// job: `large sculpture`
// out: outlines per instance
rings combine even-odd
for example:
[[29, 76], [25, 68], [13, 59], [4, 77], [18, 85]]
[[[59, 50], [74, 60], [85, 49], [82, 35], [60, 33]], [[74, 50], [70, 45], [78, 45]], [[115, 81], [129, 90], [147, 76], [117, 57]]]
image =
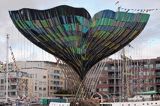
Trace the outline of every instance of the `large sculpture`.
[[136, 37], [138, 36], [145, 26], [149, 18], [148, 14], [137, 13], [137, 14], [133, 13], [121, 12], [115, 12], [111, 10], [104, 10], [99, 12], [95, 14], [92, 19], [90, 15], [84, 8], [76, 8], [64, 5], [50, 9], [46, 10], [42, 10], [28, 9], [26, 8], [14, 11], [9, 12], [12, 20], [15, 25], [20, 32], [33, 43], [48, 52], [59, 58], [68, 64], [79, 76], [81, 80], [83, 80], [88, 71], [92, 68], [91, 67], [101, 60], [111, 55], [116, 52], [122, 48], [130, 42]]

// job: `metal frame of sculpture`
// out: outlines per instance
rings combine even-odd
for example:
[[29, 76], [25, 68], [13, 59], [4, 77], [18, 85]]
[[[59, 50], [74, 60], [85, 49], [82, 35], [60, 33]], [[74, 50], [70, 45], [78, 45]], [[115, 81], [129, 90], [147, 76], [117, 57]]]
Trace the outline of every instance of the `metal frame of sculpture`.
[[[46, 10], [42, 10], [30, 9], [26, 8], [14, 11], [10, 11], [10, 16], [14, 24], [21, 33], [29, 40], [36, 45], [44, 50], [60, 59], [72, 68], [71, 72], [72, 71], [77, 74], [76, 78], [85, 85], [86, 82], [84, 83], [87, 74], [93, 73], [97, 72], [95, 71], [88, 72], [94, 65], [103, 59], [107, 57], [120, 50], [130, 42], [136, 37], [137, 37], [144, 28], [149, 18], [148, 14], [137, 13], [133, 13], [121, 12], [122, 11], [115, 12], [111, 10], [104, 10], [99, 12], [95, 14], [92, 19], [90, 15], [84, 8], [76, 8], [64, 5], [56, 7]], [[94, 76], [97, 77], [99, 76]], [[82, 93], [82, 88], [81, 91]], [[88, 91], [90, 90], [85, 90]]]

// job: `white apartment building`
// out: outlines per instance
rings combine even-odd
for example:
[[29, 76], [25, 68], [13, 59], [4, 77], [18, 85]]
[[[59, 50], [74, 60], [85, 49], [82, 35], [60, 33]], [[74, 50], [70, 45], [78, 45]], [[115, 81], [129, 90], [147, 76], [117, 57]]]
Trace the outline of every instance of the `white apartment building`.
[[[16, 62], [17, 70], [15, 67], [15, 63], [10, 63], [8, 64], [9, 72], [9, 96], [12, 97], [24, 96], [28, 96], [32, 98], [37, 97], [39, 98], [44, 97], [53, 97], [56, 92], [62, 89], [64, 89], [64, 76], [61, 69], [58, 67], [56, 63], [47, 61], [18, 61]], [[5, 82], [6, 77], [5, 68], [5, 64], [3, 64], [0, 69], [0, 97], [5, 97], [6, 81]]]
[[57, 92], [59, 90], [64, 88], [64, 81], [62, 70], [58, 67], [56, 63], [52, 62], [44, 61], [18, 61], [17, 64], [18, 68], [19, 66], [20, 71], [30, 73], [32, 77], [32, 81], [30, 85], [32, 85], [32, 97], [40, 97], [38, 98], [45, 97], [53, 97], [55, 92]]

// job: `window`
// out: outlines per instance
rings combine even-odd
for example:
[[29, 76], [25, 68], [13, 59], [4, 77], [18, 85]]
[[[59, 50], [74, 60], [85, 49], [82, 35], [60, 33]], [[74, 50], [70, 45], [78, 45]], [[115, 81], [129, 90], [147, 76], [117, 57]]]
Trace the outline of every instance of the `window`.
[[156, 69], [160, 69], [160, 63], [157, 63], [156, 65]]
[[2, 86], [1, 84], [0, 89], [1, 90], [5, 90], [5, 86]]
[[37, 86], [35, 86], [35, 91], [37, 91]]
[[112, 106], [112, 104], [104, 104], [101, 106]]
[[106, 84], [108, 83], [105, 81], [101, 83]]
[[56, 87], [54, 87], [54, 90], [56, 90]]
[[107, 68], [106, 66], [104, 70], [108, 70], [108, 66]]
[[100, 84], [103, 82], [99, 81], [99, 85]]
[[44, 91], [46, 91], [46, 88], [43, 88]]
[[150, 63], [149, 68], [153, 68], [153, 64], [151, 64]]
[[54, 79], [60, 79], [60, 76], [54, 75]]
[[16, 94], [16, 92], [11, 92], [11, 96], [15, 96]]
[[14, 90], [12, 89], [16, 89], [16, 85], [11, 85], [11, 89]]
[[108, 91], [108, 89], [107, 88], [103, 88], [103, 91]]
[[41, 86], [39, 89], [40, 90], [42, 90]]
[[150, 91], [153, 91], [154, 89], [154, 87], [150, 87]]
[[6, 95], [2, 92], [0, 92], [0, 97], [4, 97], [2, 96]]
[[58, 81], [54, 81], [55, 86], [56, 85], [59, 85], [61, 83]]
[[148, 64], [144, 64], [144, 68], [146, 69], [150, 66]]
[[1, 78], [1, 84], [5, 83], [4, 82], [3, 78], [2, 80]]
[[60, 71], [58, 70], [54, 70], [54, 73], [58, 73], [59, 75]]
[[156, 76], [160, 76], [160, 72], [156, 72]]
[[43, 76], [44, 80], [46, 77], [47, 76]]
[[52, 90], [52, 86], [50, 86], [50, 90]]
[[111, 70], [115, 70], [116, 69], [115, 66], [111, 66]]
[[96, 89], [97, 92], [99, 92], [99, 89]]

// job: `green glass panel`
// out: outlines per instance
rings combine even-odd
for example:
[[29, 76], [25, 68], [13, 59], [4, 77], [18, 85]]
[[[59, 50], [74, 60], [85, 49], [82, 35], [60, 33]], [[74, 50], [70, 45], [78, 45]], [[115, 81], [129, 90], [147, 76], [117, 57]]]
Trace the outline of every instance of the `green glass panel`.
[[69, 31], [69, 25], [67, 24], [62, 25], [64, 26], [66, 31]]
[[48, 37], [50, 41], [53, 41], [54, 39], [53, 35], [46, 34], [46, 37]]
[[116, 20], [120, 21], [129, 22], [133, 22], [134, 20], [133, 21], [134, 17], [133, 19], [133, 14], [131, 14], [124, 12], [118, 12], [116, 15]]
[[83, 19], [84, 21], [84, 18], [83, 17], [77, 16], [76, 17], [79, 22], [79, 23], [83, 25], [84, 23]]
[[24, 21], [21, 21], [22, 24], [25, 29], [26, 29], [30, 28], [27, 26], [27, 23], [26, 25]]
[[88, 31], [88, 28], [83, 26], [82, 32], [85, 33]]
[[133, 17], [133, 15], [132, 14], [128, 14], [128, 18], [127, 22], [134, 22]]
[[20, 21], [15, 21], [16, 24], [19, 28], [23, 29], [23, 26], [18, 22]]
[[116, 20], [121, 21], [123, 21], [123, 17], [121, 12], [117, 12], [116, 15]]
[[105, 38], [109, 36], [110, 34], [110, 32], [106, 32], [104, 33], [103, 34], [104, 39]]
[[61, 32], [63, 32], [63, 30], [61, 26], [59, 26], [61, 25], [57, 26], [58, 30]]
[[66, 41], [71, 41], [78, 40], [80, 38], [77, 36], [66, 36], [62, 38]]
[[34, 29], [35, 28], [33, 23], [31, 22], [33, 21], [25, 21], [26, 24], [32, 29]]
[[44, 28], [45, 27], [49, 27], [46, 20], [40, 20], [40, 21]]
[[141, 17], [140, 22], [144, 22], [148, 21], [149, 17], [149, 15], [147, 14], [143, 14]]
[[72, 31], [75, 31], [76, 29], [75, 24], [71, 24]]
[[114, 20], [113, 19], [109, 19], [108, 25], [111, 26], [113, 25]]

